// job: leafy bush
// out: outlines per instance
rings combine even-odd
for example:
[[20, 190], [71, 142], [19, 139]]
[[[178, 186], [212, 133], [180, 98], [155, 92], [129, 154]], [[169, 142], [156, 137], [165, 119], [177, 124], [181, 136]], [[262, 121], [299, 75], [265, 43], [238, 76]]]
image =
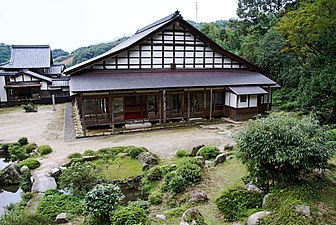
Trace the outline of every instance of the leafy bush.
[[178, 150], [175, 155], [175, 156], [179, 158], [186, 157], [190, 156], [190, 152], [189, 152], [185, 150]]
[[28, 138], [26, 137], [21, 137], [18, 141], [18, 143], [22, 146], [29, 144], [28, 143]]
[[15, 145], [10, 145], [9, 147], [9, 151], [11, 158], [12, 161], [20, 160], [20, 161], [28, 158], [29, 156], [26, 152], [21, 146]]
[[186, 157], [178, 159], [176, 164], [176, 168], [182, 166], [180, 165], [190, 164], [199, 165], [197, 166], [202, 167], [202, 163], [197, 159], [193, 157]]
[[8, 149], [9, 151], [9, 144], [3, 143], [5, 144], [1, 144], [1, 148], [3, 151], [5, 155], [9, 154]]
[[77, 158], [81, 158], [82, 157], [81, 153], [77, 152], [73, 152], [75, 153], [70, 153], [68, 156], [69, 159]]
[[24, 166], [27, 166], [30, 170], [38, 168], [40, 166], [40, 162], [37, 160], [33, 158], [29, 158], [27, 159], [26, 159], [20, 162], [19, 165], [20, 168]]
[[97, 152], [97, 154], [98, 154], [100, 158], [114, 158], [120, 153], [126, 153], [128, 147], [122, 146], [118, 146], [116, 147], [112, 147], [99, 149]]
[[129, 207], [121, 207], [114, 212], [111, 217], [111, 224], [114, 225], [128, 225], [126, 224], [133, 225], [149, 225], [150, 223], [149, 219], [148, 219], [146, 211], [144, 209], [137, 207], [133, 207], [127, 206]]
[[83, 158], [73, 158], [71, 159], [69, 164], [71, 165], [77, 163], [83, 163], [84, 159], [83, 161]]
[[313, 171], [314, 168], [326, 168], [328, 162], [334, 151], [326, 144], [327, 140], [326, 132], [321, 128], [317, 121], [308, 116], [301, 119], [296, 116], [293, 116], [277, 113], [264, 118], [249, 121], [236, 137], [238, 150], [237, 155], [240, 160], [246, 165], [252, 179], [252, 181], [258, 181], [257, 185], [267, 191], [271, 180], [288, 183], [297, 181], [300, 177]]
[[52, 152], [52, 148], [48, 145], [42, 145], [38, 148], [38, 152], [43, 156], [44, 155], [50, 154]]
[[205, 160], [217, 158], [215, 157], [220, 153], [218, 148], [215, 146], [205, 146], [201, 148], [200, 148], [198, 152], [197, 151], [197, 156], [203, 156], [203, 157]]
[[172, 171], [170, 172], [164, 176], [161, 184], [160, 189], [164, 192], [170, 191], [169, 190], [169, 184], [173, 177], [177, 176], [176, 171]]
[[195, 182], [200, 181], [202, 174], [202, 170], [200, 166], [196, 164], [190, 163], [186, 163], [184, 164], [179, 164], [177, 167], [176, 171], [176, 175], [180, 175], [181, 176], [190, 184]]
[[148, 197], [148, 202], [152, 205], [158, 205], [162, 203], [163, 199], [163, 194], [161, 192], [157, 191], [153, 191]]
[[162, 178], [162, 174], [160, 166], [156, 165], [158, 166], [155, 166], [149, 169], [147, 176], [148, 180], [154, 181], [155, 180], [160, 180]]
[[171, 172], [176, 170], [176, 165], [174, 164], [169, 164], [167, 165], [167, 164], [160, 167], [160, 168], [162, 175], [163, 176], [164, 176]]
[[137, 159], [140, 153], [144, 152], [148, 152], [148, 150], [146, 148], [142, 147], [130, 147], [128, 150], [128, 155], [132, 158]]
[[21, 225], [25, 224], [30, 225], [43, 225], [50, 224], [50, 221], [43, 215], [30, 213], [25, 210], [19, 209], [21, 210], [12, 210], [6, 213], [0, 217], [0, 224], [3, 225]]
[[262, 196], [257, 192], [253, 191], [249, 191], [245, 189], [241, 188], [237, 188], [235, 189], [231, 189], [224, 191], [216, 201], [217, 207], [224, 216], [225, 220], [230, 221], [235, 221], [239, 220], [244, 217], [249, 215], [251, 209], [257, 209], [261, 207], [262, 200]]
[[65, 212], [69, 218], [72, 218], [78, 216], [82, 214], [82, 209], [83, 207], [81, 199], [75, 196], [61, 193], [56, 190], [49, 190], [44, 193], [44, 195], [41, 200], [40, 200], [37, 208], [37, 212], [42, 215], [49, 220], [49, 224], [54, 221], [57, 215], [61, 213]]
[[173, 177], [172, 178], [168, 184], [168, 190], [175, 193], [179, 193], [183, 191], [187, 187], [188, 183], [185, 178], [180, 175], [177, 175]]
[[128, 202], [128, 206], [131, 207], [136, 207], [144, 209], [146, 212], [147, 214], [148, 212], [148, 210], [150, 205], [148, 201], [140, 200], [135, 200], [137, 201], [132, 201]]
[[99, 184], [94, 187], [91, 191], [86, 194], [84, 202], [84, 212], [90, 214], [97, 221], [104, 221], [108, 222], [110, 218], [109, 217], [110, 213], [120, 204], [124, 196], [117, 185], [111, 184]]
[[20, 187], [23, 191], [24, 192], [30, 192], [32, 187], [32, 183], [30, 178], [31, 176], [30, 171], [28, 171], [23, 174], [23, 178], [21, 182], [20, 183]]
[[32, 103], [26, 103], [28, 104], [23, 104], [22, 107], [25, 112], [37, 112], [37, 106], [36, 106]]
[[92, 164], [88, 163], [75, 163], [70, 165], [67, 169], [63, 171], [59, 178], [59, 183], [61, 188], [68, 190], [72, 193], [77, 196], [83, 196], [89, 191], [98, 183], [99, 179], [99, 172]]
[[30, 143], [24, 146], [22, 146], [22, 149], [28, 154], [32, 152], [34, 150], [38, 148], [38, 146], [34, 143]]
[[93, 150], [85, 150], [83, 154], [85, 156], [92, 156], [96, 155], [96, 152]]

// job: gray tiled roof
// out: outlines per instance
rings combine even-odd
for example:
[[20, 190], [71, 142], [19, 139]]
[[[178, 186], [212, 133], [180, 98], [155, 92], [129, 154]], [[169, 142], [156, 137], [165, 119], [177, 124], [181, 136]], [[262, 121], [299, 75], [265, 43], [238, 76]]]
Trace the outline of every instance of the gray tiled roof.
[[69, 85], [69, 79], [53, 79], [52, 82], [51, 87], [68, 87]]
[[24, 69], [35, 68], [43, 68], [50, 67], [51, 65], [51, 50], [49, 45], [12, 45], [11, 48], [11, 57], [10, 61], [2, 65], [0, 65], [0, 68], [6, 68], [21, 69], [26, 68]]
[[32, 71], [28, 70], [23, 70], [22, 72], [29, 75], [33, 76], [33, 77], [48, 81], [48, 82], [52, 82], [52, 78], [48, 77]]
[[235, 86], [247, 86], [276, 85], [276, 83], [260, 73], [242, 70], [218, 70], [214, 71], [163, 71], [121, 72], [123, 71], [95, 72], [86, 73], [75, 76], [71, 76], [70, 85], [72, 92], [110, 91], [124, 90], [145, 89], [193, 88], [198, 87], [212, 87]]
[[65, 65], [63, 64], [59, 64], [57, 65], [52, 65], [51, 67], [43, 69], [44, 74], [49, 75], [57, 75], [62, 73], [65, 68]]
[[258, 86], [239, 86], [235, 87], [230, 87], [228, 88], [236, 94], [239, 95], [256, 94], [267, 94], [267, 91]]

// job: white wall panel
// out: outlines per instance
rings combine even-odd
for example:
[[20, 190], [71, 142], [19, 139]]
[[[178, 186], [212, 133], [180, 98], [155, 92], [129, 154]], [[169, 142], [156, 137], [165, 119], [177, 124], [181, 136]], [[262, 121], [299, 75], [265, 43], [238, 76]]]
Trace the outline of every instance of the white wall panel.
[[4, 76], [0, 76], [0, 101], [3, 102], [7, 102], [7, 98], [6, 89], [4, 88], [5, 84], [5, 78]]

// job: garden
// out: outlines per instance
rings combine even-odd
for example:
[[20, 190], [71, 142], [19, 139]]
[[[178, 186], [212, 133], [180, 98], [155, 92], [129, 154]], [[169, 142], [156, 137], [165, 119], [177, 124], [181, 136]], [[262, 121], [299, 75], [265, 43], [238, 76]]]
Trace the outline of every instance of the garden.
[[[6, 212], [0, 219], [0, 224], [52, 224], [56, 222], [69, 222], [75, 224], [230, 224], [234, 221], [238, 224], [329, 224], [336, 220], [336, 163], [335, 152], [336, 130], [329, 126], [322, 126], [312, 117], [279, 113], [267, 117], [249, 121], [235, 137], [238, 145], [217, 147], [209, 145], [196, 146], [192, 149], [184, 150], [177, 150], [174, 159], [164, 160], [143, 147], [131, 146], [118, 146], [68, 154], [68, 162], [56, 173], [52, 175], [57, 183], [57, 189], [47, 190], [41, 197], [31, 189], [30, 172], [39, 166], [39, 159], [53, 150], [47, 146], [38, 146], [22, 137], [17, 143], [1, 144], [1, 150], [6, 151], [13, 161], [18, 161], [18, 168], [27, 167], [20, 182], [23, 192], [21, 202], [7, 207]], [[34, 202], [38, 204], [34, 209]]]

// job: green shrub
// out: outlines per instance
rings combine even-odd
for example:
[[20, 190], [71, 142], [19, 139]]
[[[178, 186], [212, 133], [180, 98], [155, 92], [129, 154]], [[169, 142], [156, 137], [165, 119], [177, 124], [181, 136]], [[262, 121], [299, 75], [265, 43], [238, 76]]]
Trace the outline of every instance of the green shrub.
[[81, 153], [77, 152], [72, 152], [74, 153], [70, 153], [68, 156], [69, 159], [77, 158], [81, 158], [82, 157]]
[[185, 150], [178, 150], [175, 155], [175, 156], [179, 158], [186, 157], [190, 156], [190, 152], [189, 152]]
[[21, 209], [19, 210], [12, 210], [6, 213], [0, 217], [0, 224], [3, 225], [43, 225], [50, 224], [51, 221], [47, 221], [49, 220], [43, 215], [39, 214], [35, 214], [27, 212], [26, 210]]
[[23, 104], [22, 107], [25, 112], [37, 112], [37, 106], [36, 106], [32, 103], [25, 103], [27, 104]]
[[93, 150], [85, 150], [83, 154], [85, 156], [92, 156], [96, 155], [96, 152]]
[[20, 194], [22, 201], [26, 202], [26, 203], [34, 197], [34, 194], [31, 192], [23, 192], [25, 193], [21, 193], [21, 196]]
[[114, 159], [119, 153], [127, 153], [127, 151], [129, 147], [122, 146], [118, 146], [116, 147], [102, 148], [97, 151], [98, 156], [101, 158], [110, 158]]
[[28, 154], [32, 152], [34, 150], [38, 148], [38, 146], [34, 143], [30, 143], [24, 146], [22, 146], [22, 149]]
[[23, 174], [23, 178], [21, 182], [20, 183], [20, 187], [23, 191], [24, 192], [30, 192], [32, 187], [32, 183], [30, 178], [31, 176], [30, 172], [28, 171]]
[[5, 144], [1, 144], [1, 148], [3, 151], [5, 155], [9, 154], [8, 149], [9, 151], [9, 144], [3, 143]]
[[146, 212], [147, 214], [148, 212], [148, 211], [150, 204], [148, 201], [140, 200], [135, 200], [137, 201], [132, 201], [128, 202], [128, 206], [131, 207], [136, 207], [144, 209]]
[[124, 196], [117, 185], [111, 184], [99, 184], [94, 187], [91, 191], [86, 194], [84, 201], [84, 212], [90, 214], [97, 221], [103, 222], [108, 222], [110, 218], [109, 217], [110, 213], [120, 204]]
[[161, 192], [157, 191], [153, 191], [148, 197], [148, 202], [152, 205], [158, 205], [162, 203], [163, 199], [163, 194]]
[[69, 165], [71, 165], [77, 163], [83, 163], [84, 162], [83, 158], [72, 158], [70, 161]]
[[149, 225], [150, 223], [149, 219], [148, 219], [146, 211], [144, 209], [137, 207], [133, 207], [127, 206], [129, 207], [121, 207], [116, 210], [112, 215], [111, 218], [111, 224], [114, 225]]
[[188, 164], [192, 164], [197, 165], [200, 167], [202, 167], [202, 163], [197, 159], [193, 157], [183, 157], [185, 158], [181, 158], [177, 160], [176, 166], [178, 167], [182, 165]]
[[168, 189], [170, 192], [179, 193], [183, 191], [187, 187], [188, 183], [185, 178], [184, 179], [181, 175], [177, 175], [173, 177], [172, 178], [168, 184]]
[[160, 168], [162, 175], [163, 176], [164, 176], [171, 172], [176, 170], [176, 165], [174, 164], [169, 164], [167, 165], [167, 164], [160, 167]]
[[26, 137], [21, 137], [18, 141], [18, 143], [22, 146], [29, 144], [28, 143], [28, 138]]
[[155, 166], [149, 169], [147, 176], [148, 180], [152, 181], [156, 180], [160, 180], [162, 178], [162, 174], [160, 166], [156, 165], [158, 166]]
[[38, 148], [38, 152], [43, 156], [44, 155], [50, 154], [52, 152], [52, 148], [48, 145], [42, 145]]
[[56, 190], [49, 190], [44, 193], [44, 195], [40, 201], [39, 201], [37, 209], [37, 213], [41, 214], [42, 215], [49, 220], [49, 224], [53, 222], [58, 214], [63, 213], [65, 212], [69, 218], [73, 218], [78, 216], [82, 214], [82, 210], [83, 206], [81, 199], [75, 196], [61, 193]]
[[169, 190], [169, 184], [172, 179], [172, 178], [176, 176], [176, 171], [172, 171], [170, 172], [164, 176], [161, 184], [160, 189], [164, 192], [170, 191]]
[[202, 157], [206, 160], [217, 158], [215, 157], [220, 153], [218, 148], [215, 146], [205, 146], [201, 148], [200, 148], [198, 152], [197, 151], [197, 156], [204, 156]]
[[[186, 164], [180, 164], [178, 165], [176, 170], [176, 174], [181, 176], [190, 184], [195, 182], [200, 181], [202, 174], [202, 170], [200, 166], [196, 164], [188, 163], [184, 163]], [[197, 158], [196, 160], [198, 161]]]
[[20, 162], [19, 165], [20, 168], [24, 166], [27, 166], [30, 170], [38, 168], [40, 166], [40, 162], [37, 160], [33, 158], [29, 158], [27, 159], [26, 159]]
[[137, 159], [140, 153], [144, 152], [148, 152], [148, 150], [146, 148], [142, 147], [129, 147], [128, 151], [128, 155], [132, 158]]
[[59, 181], [60, 187], [71, 192], [72, 193], [77, 196], [83, 196], [95, 186], [98, 182], [100, 178], [99, 174], [101, 174], [99, 172], [92, 164], [88, 163], [72, 163], [67, 169], [63, 171], [59, 178]]
[[23, 147], [16, 145], [10, 145], [9, 147], [9, 151], [11, 158], [12, 161], [15, 161], [20, 160], [21, 161], [28, 158], [30, 156], [25, 152], [27, 151], [23, 150]]
[[251, 214], [251, 209], [257, 209], [261, 207], [262, 200], [262, 196], [257, 192], [253, 191], [249, 191], [245, 189], [241, 188], [234, 188], [236, 189], [231, 189], [224, 191], [216, 201], [217, 207], [224, 216], [225, 220], [230, 221], [236, 221]]

